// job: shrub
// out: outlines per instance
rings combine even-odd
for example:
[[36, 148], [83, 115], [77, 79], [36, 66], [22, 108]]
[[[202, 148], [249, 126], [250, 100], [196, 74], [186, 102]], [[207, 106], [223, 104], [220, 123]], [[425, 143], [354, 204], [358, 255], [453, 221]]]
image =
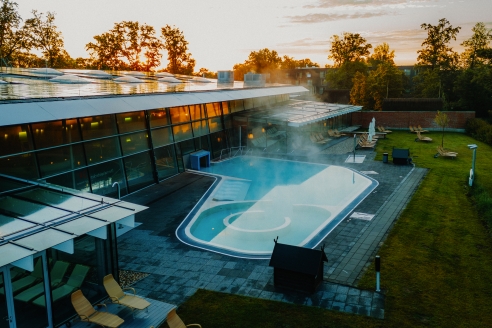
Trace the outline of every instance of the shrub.
[[485, 222], [489, 230], [492, 231], [492, 197], [488, 191], [480, 185], [479, 180], [477, 183], [477, 177], [475, 177], [474, 185], [471, 189], [471, 195], [476, 205], [477, 210], [482, 218]]
[[466, 133], [471, 136], [477, 140], [484, 142], [492, 146], [492, 125], [482, 119], [475, 118], [467, 120], [466, 129]]

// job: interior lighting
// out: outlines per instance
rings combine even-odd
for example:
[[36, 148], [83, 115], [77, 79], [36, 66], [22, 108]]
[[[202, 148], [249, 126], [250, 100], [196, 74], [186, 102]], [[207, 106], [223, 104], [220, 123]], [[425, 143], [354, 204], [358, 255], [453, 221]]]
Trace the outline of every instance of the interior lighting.
[[92, 122], [91, 125], [92, 128], [94, 128], [98, 127], [99, 123], [100, 122]]
[[249, 135], [248, 133], [248, 138], [251, 139], [255, 138], [254, 137], [252, 133], [250, 133]]
[[132, 118], [131, 117], [127, 117], [123, 120], [125, 120], [125, 122], [131, 122]]
[[131, 138], [127, 138], [126, 141], [127, 142], [131, 142]]
[[27, 137], [27, 133], [25, 131], [21, 131], [20, 133], [19, 131], [19, 138], [22, 139], [26, 139]]
[[6, 140], [8, 138], [8, 134], [5, 134], [4, 137]]

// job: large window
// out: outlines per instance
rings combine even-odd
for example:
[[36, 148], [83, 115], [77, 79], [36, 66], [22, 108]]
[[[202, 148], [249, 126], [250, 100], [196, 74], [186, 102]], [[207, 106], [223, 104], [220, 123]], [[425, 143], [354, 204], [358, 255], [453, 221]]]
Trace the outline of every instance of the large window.
[[190, 117], [189, 113], [188, 106], [180, 106], [178, 107], [174, 107], [170, 108], [171, 122], [174, 124], [179, 123], [186, 122], [190, 121]]
[[13, 154], [30, 151], [34, 149], [33, 148], [30, 132], [27, 125], [18, 125], [16, 126], [9, 126], [0, 128], [0, 156], [4, 155]]
[[209, 119], [209, 123], [210, 133], [219, 131], [223, 129], [220, 115], [219, 117], [217, 117]]
[[193, 137], [192, 131], [191, 124], [181, 124], [183, 125], [173, 126], [173, 131], [175, 143], [183, 140], [189, 139]]
[[209, 118], [214, 117], [220, 116], [221, 114], [221, 112], [220, 103], [208, 103], [206, 104], [207, 114]]
[[171, 146], [167, 146], [155, 149], [154, 152], [156, 160], [156, 164], [158, 176], [159, 180], [164, 179], [173, 175], [177, 173], [177, 168], [175, 160], [174, 146], [170, 145]]
[[86, 117], [80, 119], [80, 124], [82, 132], [83, 139], [86, 140], [104, 137], [114, 135], [117, 133], [116, 124], [114, 115], [104, 115], [100, 116]]
[[87, 170], [85, 169], [82, 169], [70, 172], [59, 175], [46, 179], [46, 182], [57, 185], [82, 191], [87, 192], [91, 192], [90, 187]]
[[150, 127], [156, 127], [168, 125], [170, 124], [170, 121], [169, 116], [167, 110], [163, 108], [164, 109], [150, 110], [149, 113]]
[[146, 152], [134, 155], [124, 158], [125, 169], [127, 178], [128, 187], [130, 192], [135, 191], [153, 183], [154, 183], [153, 172], [151, 164], [150, 156], [149, 152]]
[[4, 158], [0, 158], [0, 173], [26, 179], [35, 179], [39, 178], [38, 171], [35, 158], [34, 153], [22, 154], [24, 155], [11, 156]]
[[124, 174], [124, 171], [121, 159], [108, 162], [89, 167], [89, 173], [91, 182], [92, 192], [96, 194], [117, 198], [117, 191], [116, 187], [112, 187], [114, 182], [118, 182], [121, 190], [121, 196], [125, 195], [127, 194], [126, 181]]
[[107, 138], [84, 143], [86, 154], [87, 164], [94, 164], [122, 156], [121, 155], [120, 147], [118, 142], [118, 138], [115, 137], [111, 138]]
[[123, 155], [127, 155], [135, 153], [141, 151], [149, 149], [148, 136], [147, 132], [137, 132], [139, 133], [127, 134], [129, 135], [120, 136], [121, 145], [123, 153]]
[[153, 147], [155, 148], [166, 145], [170, 144], [173, 142], [172, 131], [171, 133], [171, 128], [162, 128], [160, 129], [155, 129], [151, 131]]
[[80, 141], [80, 135], [77, 119], [67, 119], [69, 120], [64, 120], [31, 124], [35, 145], [37, 149], [45, 148]]
[[204, 105], [200, 104], [196, 105], [191, 105], [189, 106], [192, 120], [197, 120], [205, 118], [205, 112]]
[[146, 128], [145, 123], [145, 115], [143, 111], [139, 111], [135, 112], [125, 113], [120, 114], [116, 114], [116, 118], [118, 126], [119, 133], [123, 133], [135, 131], [142, 130]]
[[208, 128], [207, 120], [203, 120], [201, 121], [197, 121], [192, 123], [193, 129], [193, 133], [195, 137], [200, 136], [202, 136], [208, 134], [209, 131]]
[[85, 166], [85, 158], [84, 160], [82, 145], [78, 144], [69, 146], [60, 147], [38, 152], [37, 157], [40, 168], [41, 174], [43, 177], [71, 170]]

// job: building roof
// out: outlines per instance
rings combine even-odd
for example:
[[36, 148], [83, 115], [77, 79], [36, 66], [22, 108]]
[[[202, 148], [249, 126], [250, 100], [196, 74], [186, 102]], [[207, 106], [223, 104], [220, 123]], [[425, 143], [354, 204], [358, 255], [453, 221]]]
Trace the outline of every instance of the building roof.
[[87, 234], [106, 239], [106, 226], [114, 222], [126, 226], [133, 227], [135, 214], [147, 208], [146, 207], [103, 196], [81, 192], [48, 184], [32, 182], [11, 177], [0, 174], [0, 267], [10, 263], [31, 271], [33, 267], [32, 255], [40, 251], [50, 248], [54, 248], [69, 253], [73, 253], [73, 239], [79, 236]]
[[313, 123], [335, 117], [357, 111], [361, 110], [362, 106], [349, 105], [299, 100], [291, 100], [276, 107], [247, 111], [249, 112], [243, 114], [251, 121], [274, 123], [280, 124], [285, 123], [289, 126], [297, 127]]
[[[11, 68], [0, 68], [0, 82], [8, 82], [0, 85], [0, 100], [79, 97], [113, 95], [157, 94], [204, 91], [233, 90], [247, 89], [242, 81], [237, 81], [230, 83], [220, 83], [216, 80], [199, 78], [193, 76], [175, 75], [172, 81], [166, 81], [161, 73], [108, 71], [79, 70], [30, 69]], [[281, 86], [281, 84], [270, 84], [266, 86]]]
[[[171, 93], [107, 96], [46, 99], [15, 100], [5, 101], [0, 107], [0, 126], [48, 121], [109, 114], [128, 112], [178, 106], [243, 99], [292, 93], [302, 93], [307, 91], [303, 86], [279, 86], [274, 87], [204, 91]], [[73, 87], [72, 85], [62, 84], [66, 87]], [[208, 85], [214, 83], [203, 83]]]

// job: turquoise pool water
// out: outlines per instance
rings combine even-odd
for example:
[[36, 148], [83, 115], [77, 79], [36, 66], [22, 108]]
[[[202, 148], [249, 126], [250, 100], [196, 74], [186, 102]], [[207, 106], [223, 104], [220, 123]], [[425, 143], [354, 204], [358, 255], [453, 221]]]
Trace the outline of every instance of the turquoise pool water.
[[278, 236], [281, 243], [313, 248], [318, 245], [327, 235], [364, 198], [378, 185], [377, 181], [345, 167], [251, 157], [238, 157], [213, 166], [202, 171], [218, 176], [218, 180], [201, 201], [178, 228], [176, 234], [180, 240], [190, 245], [234, 256], [253, 258], [269, 258], [274, 246], [273, 239]]

